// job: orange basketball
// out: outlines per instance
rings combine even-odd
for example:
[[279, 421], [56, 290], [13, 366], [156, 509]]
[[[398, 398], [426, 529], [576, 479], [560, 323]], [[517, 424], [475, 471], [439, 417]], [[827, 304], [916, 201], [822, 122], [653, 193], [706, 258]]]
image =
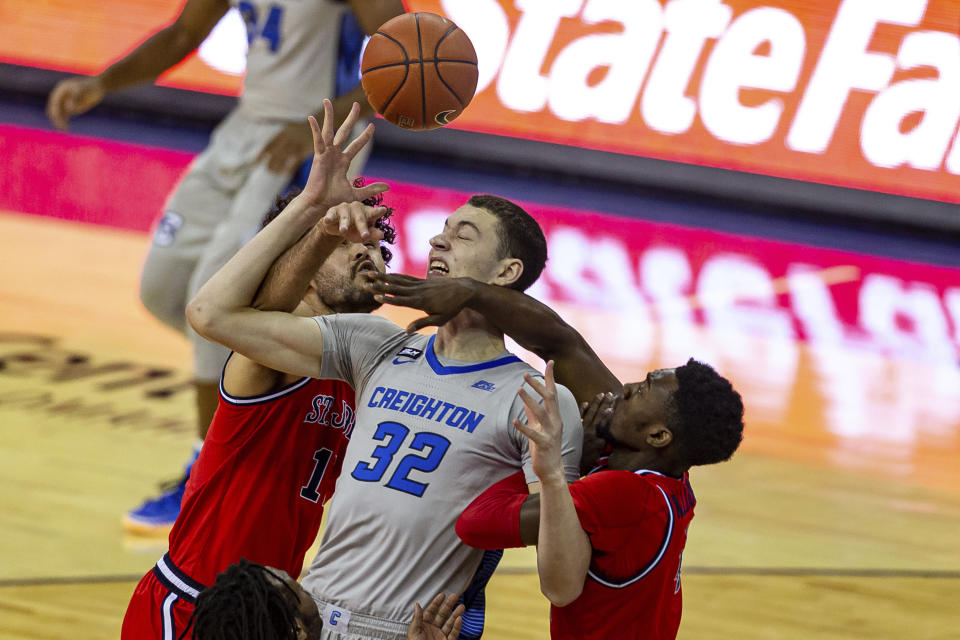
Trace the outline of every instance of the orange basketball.
[[471, 100], [476, 90], [478, 75], [476, 52], [468, 36], [450, 20], [432, 13], [419, 12], [400, 15], [383, 24], [367, 44], [361, 63], [362, 85], [370, 104], [387, 120], [403, 128], [417, 130], [434, 129], [447, 124], [461, 114]]

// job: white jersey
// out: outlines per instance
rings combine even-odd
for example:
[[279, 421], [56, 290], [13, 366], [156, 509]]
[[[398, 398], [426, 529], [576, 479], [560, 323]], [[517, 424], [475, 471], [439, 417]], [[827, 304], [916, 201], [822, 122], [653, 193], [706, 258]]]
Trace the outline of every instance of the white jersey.
[[300, 120], [321, 110], [323, 98], [334, 98], [342, 20], [347, 10], [347, 3], [330, 0], [231, 0], [231, 5], [238, 9], [246, 24], [248, 39], [247, 66], [241, 105], [257, 116], [269, 119]]
[[[529, 483], [538, 481], [531, 468], [527, 439], [513, 427], [513, 418], [524, 418], [523, 404], [517, 394], [526, 373], [540, 374], [506, 350], [491, 361], [467, 362], [441, 358], [434, 352], [434, 337], [409, 334], [382, 317], [365, 314], [342, 314], [316, 318], [324, 340], [321, 377], [345, 380], [356, 389], [356, 424], [328, 512], [328, 522], [320, 548], [302, 584], [317, 600], [377, 618], [403, 622], [411, 618], [414, 601], [427, 602], [437, 593], [463, 593], [477, 572], [484, 552], [462, 544], [453, 526], [464, 508], [487, 487], [522, 468]], [[583, 432], [576, 402], [567, 388], [557, 385], [564, 428], [563, 462], [569, 481], [577, 480]]]

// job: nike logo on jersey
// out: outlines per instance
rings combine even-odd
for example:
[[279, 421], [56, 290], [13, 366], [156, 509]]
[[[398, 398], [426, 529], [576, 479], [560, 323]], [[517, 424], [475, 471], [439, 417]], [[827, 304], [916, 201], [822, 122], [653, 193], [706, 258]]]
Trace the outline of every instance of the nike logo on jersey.
[[489, 392], [495, 391], [495, 384], [484, 380], [479, 380], [470, 387]]
[[404, 347], [397, 354], [392, 363], [396, 365], [401, 364], [405, 364], [413, 361], [421, 356], [423, 352], [422, 350], [410, 347]]

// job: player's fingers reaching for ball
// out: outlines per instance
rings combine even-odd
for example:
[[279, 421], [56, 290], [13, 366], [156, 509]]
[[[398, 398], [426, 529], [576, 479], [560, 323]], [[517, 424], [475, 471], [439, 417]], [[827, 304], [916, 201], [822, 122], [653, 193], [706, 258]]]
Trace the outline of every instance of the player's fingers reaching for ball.
[[322, 154], [324, 150], [324, 145], [323, 145], [321, 128], [314, 116], [310, 115], [308, 118], [308, 122], [311, 128], [313, 138], [314, 152], [316, 154]]
[[343, 122], [337, 130], [333, 140], [335, 146], [340, 147], [345, 143], [358, 119], [360, 108], [359, 103], [353, 102], [349, 113]]
[[321, 140], [324, 147], [332, 145], [334, 140], [334, 132], [335, 116], [332, 103], [329, 99], [323, 99], [323, 106], [324, 116], [321, 131]]
[[369, 143], [373, 136], [375, 131], [375, 125], [371, 122], [359, 135], [344, 148], [344, 155], [352, 160], [357, 154], [362, 149]]

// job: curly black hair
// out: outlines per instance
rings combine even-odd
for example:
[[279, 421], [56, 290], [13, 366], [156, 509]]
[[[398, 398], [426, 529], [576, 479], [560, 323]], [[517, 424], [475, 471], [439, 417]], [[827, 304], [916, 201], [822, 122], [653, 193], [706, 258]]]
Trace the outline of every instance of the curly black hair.
[[[391, 207], [386, 207], [386, 213], [373, 225], [384, 233], [384, 238], [380, 245], [380, 250], [385, 264], [389, 265], [394, 254], [387, 244], [396, 244], [396, 230], [389, 219], [395, 210]], [[276, 200], [261, 222], [261, 229], [276, 218], [280, 213], [295, 197], [301, 193], [301, 189], [294, 186], [278, 196]], [[382, 206], [383, 199], [382, 193], [362, 201], [366, 206]], [[365, 182], [362, 177], [356, 177], [353, 182], [353, 186], [358, 188], [364, 186]]]
[[675, 370], [679, 388], [671, 394], [670, 407], [672, 415], [668, 425], [676, 434], [681, 461], [690, 466], [711, 464], [728, 460], [742, 442], [744, 408], [740, 394], [734, 389], [729, 381], [721, 376], [710, 366], [690, 358], [687, 363]]
[[299, 611], [293, 604], [299, 597], [287, 583], [281, 583], [262, 565], [242, 559], [219, 574], [214, 585], [202, 591], [199, 595], [185, 631], [179, 636], [178, 640], [189, 637], [193, 640], [296, 640], [303, 625]]

